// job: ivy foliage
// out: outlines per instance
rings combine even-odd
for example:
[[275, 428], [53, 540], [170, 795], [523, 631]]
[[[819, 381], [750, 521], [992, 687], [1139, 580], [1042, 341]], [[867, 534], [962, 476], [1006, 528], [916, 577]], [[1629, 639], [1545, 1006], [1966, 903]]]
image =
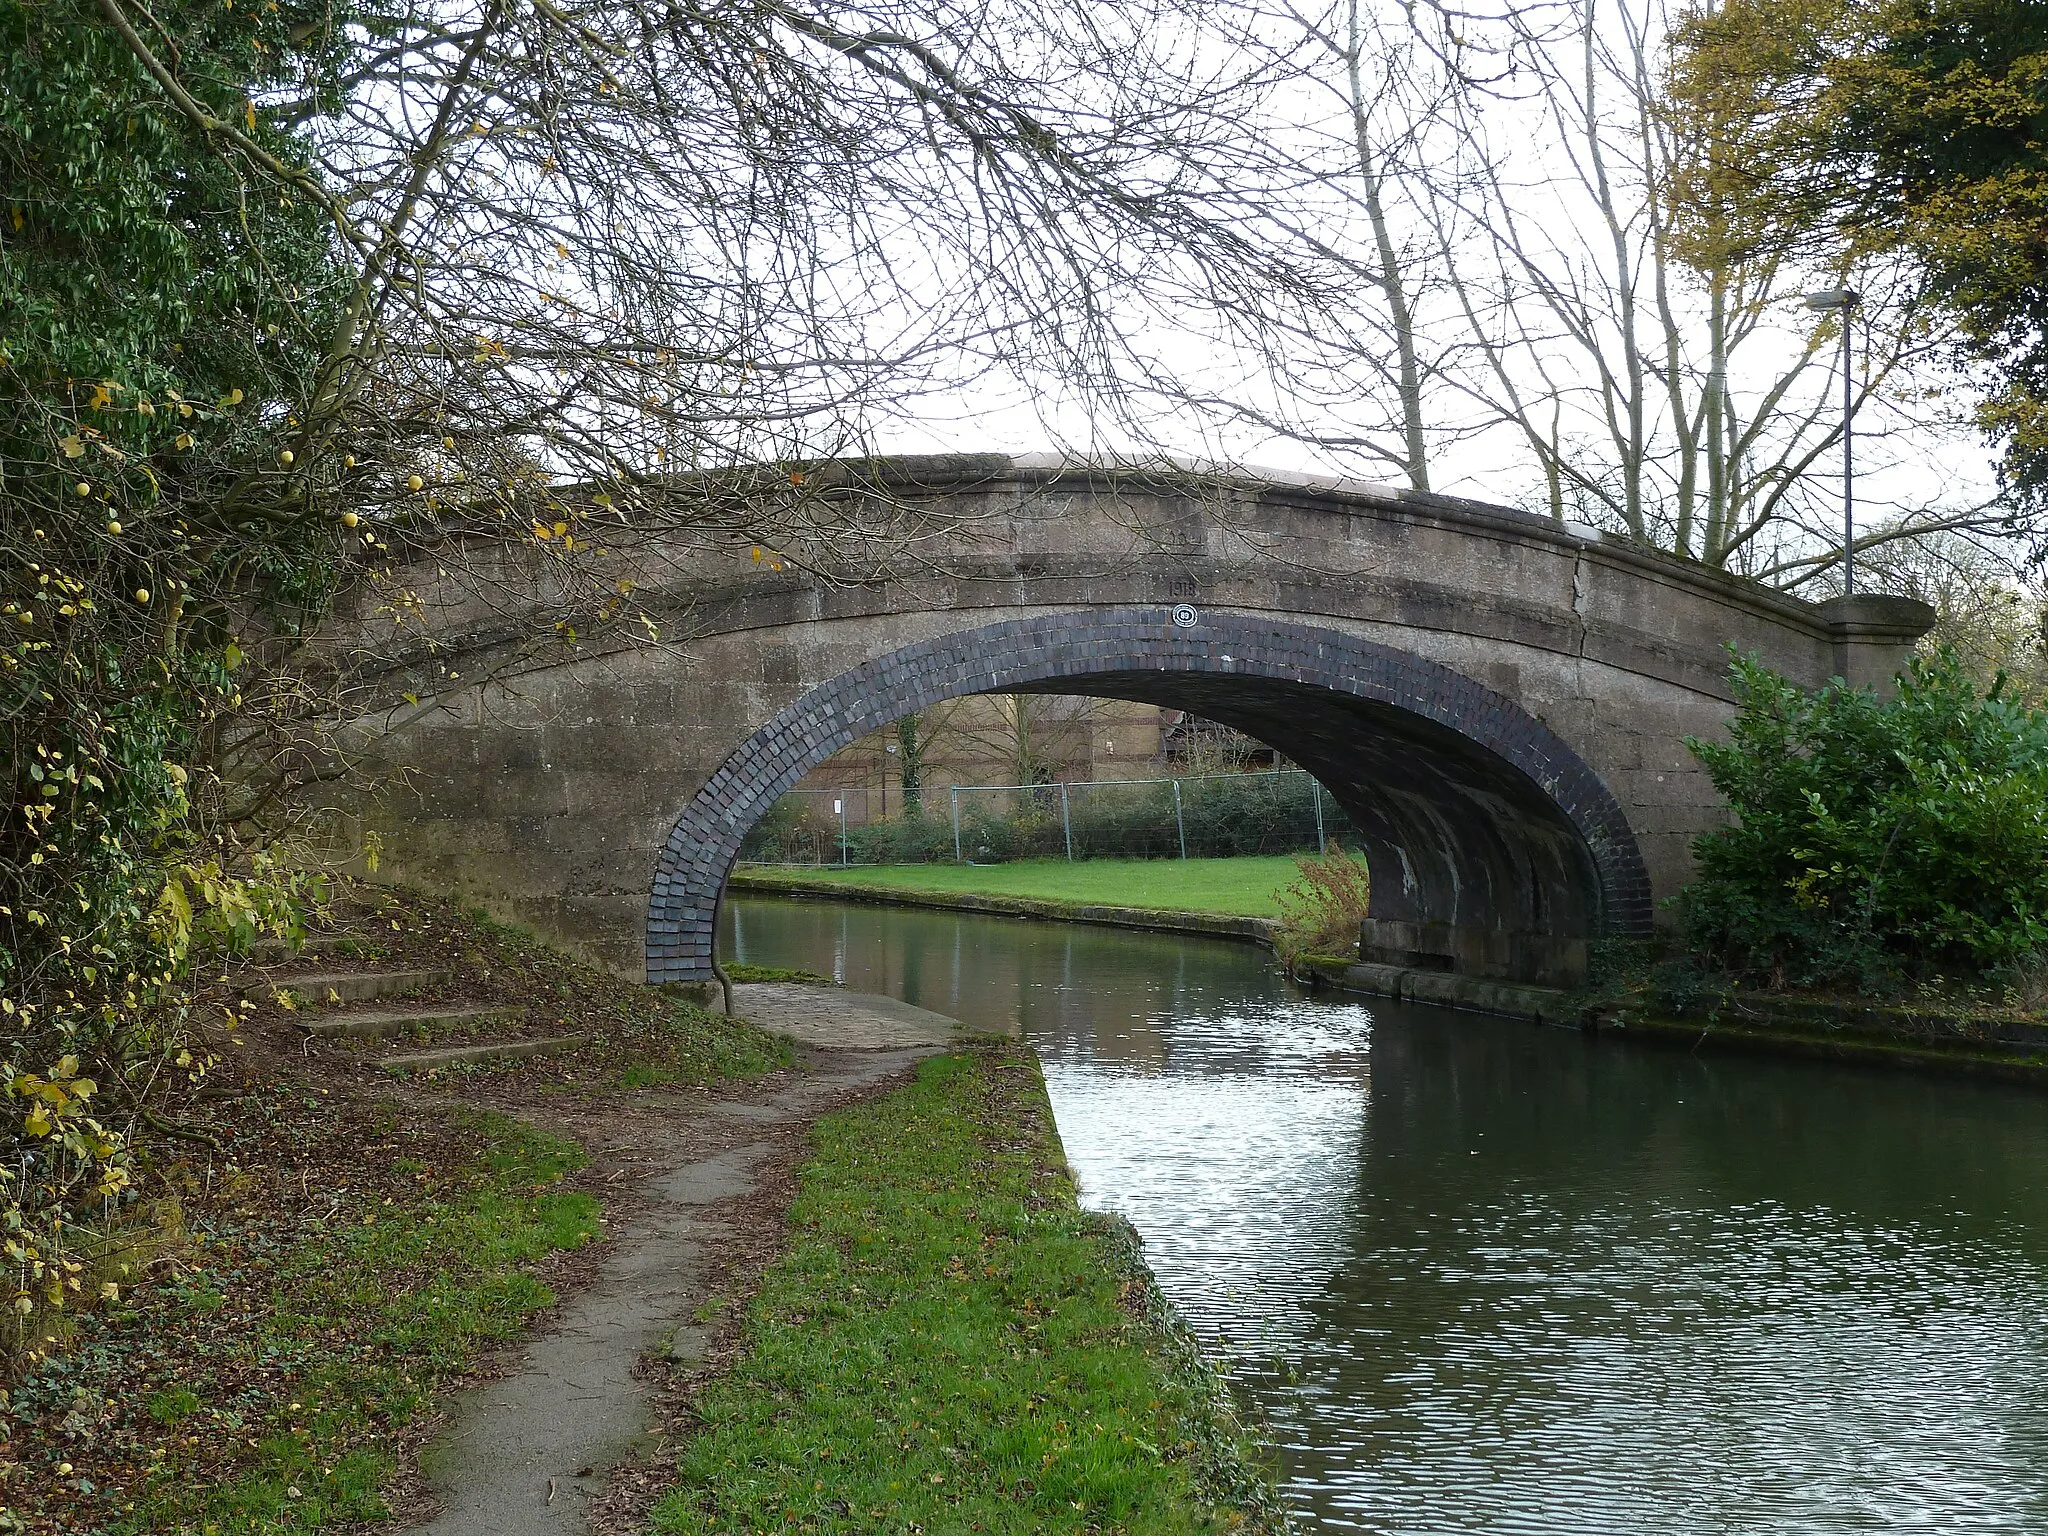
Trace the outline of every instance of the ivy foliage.
[[[290, 907], [235, 842], [212, 768], [257, 652], [317, 612], [337, 582], [339, 537], [294, 470], [293, 431], [321, 360], [316, 340], [336, 300], [332, 234], [315, 204], [262, 182], [158, 88], [136, 53], [90, 0], [0, 0], [0, 813], [0, 1163], [14, 1170], [3, 1195], [20, 1315], [78, 1288], [77, 1232], [119, 1221], [133, 1128], [148, 1115], [145, 1084], [190, 1080], [205, 1063], [187, 1044], [171, 985], [196, 934], [285, 924]], [[333, 11], [291, 0], [237, 7], [214, 0], [172, 0], [143, 23], [201, 107], [283, 161], [307, 159], [277, 102], [316, 99], [339, 59]]]
[[1893, 699], [1837, 681], [1809, 694], [1753, 660], [1737, 656], [1730, 671], [1738, 705], [1728, 743], [1688, 742], [1737, 817], [1735, 823], [1695, 841], [1699, 877], [1682, 898], [1690, 937], [1707, 954], [1744, 978], [1801, 984], [1872, 984], [1900, 977], [1984, 973], [2048, 948], [2048, 716], [2003, 696], [2003, 677], [1981, 693], [1952, 651], [1912, 661]]

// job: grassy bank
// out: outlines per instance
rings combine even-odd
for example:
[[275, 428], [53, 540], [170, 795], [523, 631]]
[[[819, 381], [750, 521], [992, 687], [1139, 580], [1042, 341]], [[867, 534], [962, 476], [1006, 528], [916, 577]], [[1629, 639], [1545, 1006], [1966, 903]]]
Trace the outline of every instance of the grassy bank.
[[658, 1532], [1184, 1532], [1197, 1529], [1277, 1529], [1280, 1524], [1220, 1390], [1167, 1318], [1127, 1232], [1080, 1211], [1058, 1150], [1040, 1074], [1028, 1053], [997, 1048], [928, 1061], [909, 1088], [819, 1122], [816, 1159], [802, 1173], [788, 1254], [771, 1268], [745, 1322], [740, 1362], [698, 1405], [700, 1432], [682, 1449], [680, 1484], [655, 1511]]
[[1085, 904], [1256, 917], [1278, 916], [1275, 892], [1295, 879], [1299, 871], [1293, 856], [1183, 860], [1027, 860], [995, 865], [916, 864], [848, 868], [752, 868], [748, 874], [769, 881], [782, 875], [808, 883], [825, 882], [865, 889], [1004, 896]]
[[[532, 1107], [572, 1123], [612, 1113], [636, 1083], [703, 1083], [758, 1076], [787, 1062], [785, 1047], [759, 1031], [607, 976], [516, 932], [421, 898], [369, 891], [334, 914], [349, 938], [321, 964], [444, 968], [433, 1002], [521, 1001], [539, 1029], [581, 1031], [586, 1045], [574, 1056], [474, 1069], [422, 1096], [402, 1091], [345, 1042], [307, 1040], [275, 1002], [242, 1010], [203, 1098], [176, 1105], [176, 1132], [148, 1143], [139, 1203], [126, 1218], [132, 1245], [106, 1267], [108, 1293], [87, 1286], [49, 1325], [55, 1331], [37, 1358], [14, 1359], [0, 1404], [0, 1533], [195, 1536], [362, 1530], [383, 1518], [392, 1485], [446, 1394], [491, 1342], [516, 1337], [587, 1259], [577, 1254], [601, 1232], [601, 1184], [577, 1144], [490, 1109], [449, 1102], [442, 1089], [474, 1086], [514, 1113]], [[200, 994], [230, 997], [239, 971]]]
[[[281, 1087], [260, 1096], [231, 1161], [170, 1171], [198, 1219], [172, 1233], [153, 1280], [81, 1322], [71, 1348], [12, 1384], [4, 1531], [135, 1533], [278, 1533], [358, 1527], [384, 1513], [383, 1489], [414, 1426], [486, 1343], [515, 1335], [553, 1296], [543, 1261], [589, 1242], [598, 1232], [598, 1201], [565, 1182], [584, 1163], [580, 1148], [492, 1114], [457, 1112], [426, 1116]], [[305, 1191], [302, 1202], [276, 1198], [281, 1186]]]

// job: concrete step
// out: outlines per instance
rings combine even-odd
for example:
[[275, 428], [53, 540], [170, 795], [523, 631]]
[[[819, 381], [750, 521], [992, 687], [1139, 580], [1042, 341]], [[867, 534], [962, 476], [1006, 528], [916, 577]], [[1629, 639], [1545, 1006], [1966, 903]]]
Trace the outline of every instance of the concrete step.
[[392, 1071], [420, 1071], [450, 1066], [562, 1053], [580, 1046], [585, 1037], [580, 1033], [560, 1036], [477, 1043], [381, 1057], [381, 1065]]
[[346, 932], [306, 935], [300, 948], [295, 950], [282, 941], [271, 939], [260, 940], [252, 948], [248, 957], [252, 963], [271, 965], [297, 960], [333, 956], [341, 952], [343, 945], [359, 936]]
[[437, 968], [396, 971], [328, 971], [270, 975], [244, 984], [241, 995], [258, 1001], [267, 1000], [275, 990], [288, 990], [305, 1002], [316, 1004], [351, 1003], [400, 996], [452, 982], [455, 974], [451, 969]]
[[526, 1009], [515, 1006], [404, 1009], [299, 1018], [299, 1027], [309, 1034], [323, 1038], [382, 1038], [419, 1030], [433, 1032], [497, 1022], [524, 1022]]

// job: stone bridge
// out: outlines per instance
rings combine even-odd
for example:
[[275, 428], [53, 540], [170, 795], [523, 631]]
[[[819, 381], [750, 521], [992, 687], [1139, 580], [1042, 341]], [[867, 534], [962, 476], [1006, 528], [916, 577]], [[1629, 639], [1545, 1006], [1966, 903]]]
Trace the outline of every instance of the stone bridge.
[[1732, 643], [1802, 683], [1888, 681], [1933, 615], [1911, 600], [1863, 596], [1812, 605], [1566, 523], [1472, 502], [1313, 477], [1138, 473], [1074, 462], [961, 456], [865, 464], [857, 494], [915, 510], [939, 531], [894, 571], [842, 582], [754, 561], [744, 546], [671, 551], [648, 598], [670, 614], [671, 645], [599, 645], [507, 663], [506, 627], [451, 601], [438, 620], [436, 667], [409, 673], [406, 729], [366, 715], [373, 760], [397, 789], [354, 812], [383, 827], [386, 868], [399, 878], [447, 890], [653, 983], [707, 976], [722, 885], [748, 828], [809, 770], [865, 733], [943, 699], [971, 693], [1041, 691], [1136, 700], [1192, 711], [1257, 737], [1312, 772], [1350, 813], [1372, 872], [1366, 958], [1511, 980], [1565, 981], [1582, 972], [1589, 938], [1646, 934], [1690, 869], [1689, 841], [1725, 814], [1683, 738], [1721, 735], [1729, 712], [1726, 647]]

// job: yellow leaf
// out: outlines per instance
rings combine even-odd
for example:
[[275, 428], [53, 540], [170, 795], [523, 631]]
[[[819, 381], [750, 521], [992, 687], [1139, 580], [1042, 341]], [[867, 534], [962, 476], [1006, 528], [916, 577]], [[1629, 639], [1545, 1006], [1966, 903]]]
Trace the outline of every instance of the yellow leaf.
[[223, 406], [234, 406], [242, 403], [244, 396], [243, 390], [239, 387], [234, 387], [219, 403]]
[[174, 876], [168, 880], [157, 905], [169, 931], [173, 948], [181, 954], [189, 937], [192, 918], [191, 904], [182, 882]]
[[75, 432], [59, 439], [59, 446], [67, 458], [75, 459], [83, 455], [85, 446], [81, 437]]
[[245, 98], [245, 123], [248, 130], [252, 132], [256, 129], [256, 113], [252, 99]]

